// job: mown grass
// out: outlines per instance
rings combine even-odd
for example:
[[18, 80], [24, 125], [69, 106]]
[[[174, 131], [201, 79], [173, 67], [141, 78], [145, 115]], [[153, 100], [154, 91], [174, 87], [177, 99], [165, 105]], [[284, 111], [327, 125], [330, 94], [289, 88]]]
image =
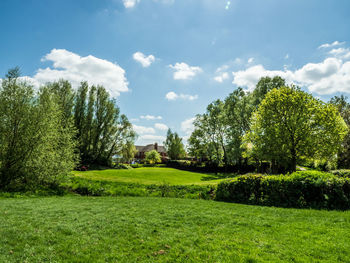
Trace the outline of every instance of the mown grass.
[[163, 198], [115, 197], [90, 197], [66, 196], [65, 197], [27, 198], [18, 199], [0, 198], [0, 262], [265, 262], [350, 262], [350, 212], [288, 209], [253, 206], [198, 200]]
[[127, 183], [146, 184], [148, 185], [153, 184], [188, 185], [192, 184], [199, 185], [217, 184], [224, 178], [235, 175], [211, 174], [198, 173], [180, 170], [172, 168], [146, 167], [142, 168], [128, 169], [117, 169], [95, 170], [80, 172], [82, 171], [74, 171], [73, 174], [77, 176], [91, 180], [107, 181]]

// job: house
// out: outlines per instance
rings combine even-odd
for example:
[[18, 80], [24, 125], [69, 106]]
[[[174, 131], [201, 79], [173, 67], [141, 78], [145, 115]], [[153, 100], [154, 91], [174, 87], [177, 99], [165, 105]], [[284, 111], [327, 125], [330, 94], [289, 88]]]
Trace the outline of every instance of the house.
[[153, 144], [151, 144], [144, 146], [135, 146], [137, 151], [137, 152], [134, 157], [135, 159], [140, 161], [144, 159], [145, 157], [145, 153], [154, 150], [156, 150], [161, 156], [162, 161], [163, 161], [167, 159], [167, 154], [164, 146], [158, 146], [157, 142]]

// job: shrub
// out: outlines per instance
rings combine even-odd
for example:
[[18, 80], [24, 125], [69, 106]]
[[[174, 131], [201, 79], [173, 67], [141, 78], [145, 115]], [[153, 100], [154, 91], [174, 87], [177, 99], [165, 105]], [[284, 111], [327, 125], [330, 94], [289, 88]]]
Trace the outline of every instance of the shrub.
[[348, 169], [338, 169], [340, 170], [335, 170], [329, 171], [333, 174], [341, 177], [350, 178], [350, 170]]
[[216, 200], [249, 204], [258, 204], [262, 205], [286, 207], [306, 208], [343, 209], [350, 209], [350, 179], [346, 178], [342, 178], [329, 173], [314, 171], [301, 171], [288, 175], [282, 175], [268, 176], [253, 174], [240, 176], [233, 179], [221, 182], [217, 187], [216, 196]]
[[133, 167], [132, 166], [128, 164], [119, 163], [115, 165], [114, 168], [117, 169], [132, 169]]
[[147, 185], [127, 183], [100, 181], [89, 180], [84, 178], [72, 177], [70, 180], [62, 185], [66, 190], [80, 195], [89, 196], [138, 196], [147, 197], [145, 196], [164, 197], [189, 198], [194, 199], [213, 199], [215, 190], [214, 186], [206, 186], [188, 185], [184, 186], [180, 185], [170, 185], [166, 184], [156, 185]]

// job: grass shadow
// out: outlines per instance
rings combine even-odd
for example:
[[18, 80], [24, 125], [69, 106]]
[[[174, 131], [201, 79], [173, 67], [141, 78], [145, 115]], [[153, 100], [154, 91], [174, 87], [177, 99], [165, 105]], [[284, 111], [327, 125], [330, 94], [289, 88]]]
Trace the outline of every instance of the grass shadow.
[[202, 181], [209, 181], [214, 180], [225, 179], [232, 178], [238, 176], [238, 174], [232, 173], [209, 173], [211, 174], [207, 174], [207, 175], [202, 177], [201, 180]]

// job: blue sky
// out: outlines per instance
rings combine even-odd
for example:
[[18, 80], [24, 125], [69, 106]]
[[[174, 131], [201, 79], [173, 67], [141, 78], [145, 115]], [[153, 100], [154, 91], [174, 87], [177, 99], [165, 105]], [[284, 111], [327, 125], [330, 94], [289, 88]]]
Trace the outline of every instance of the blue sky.
[[168, 126], [186, 138], [191, 132], [191, 119], [198, 113], [203, 113], [210, 102], [218, 98], [223, 98], [239, 86], [251, 91], [261, 75], [281, 75], [290, 83], [295, 83], [324, 100], [341, 93], [350, 93], [350, 1], [346, 0], [244, 0], [73, 0], [21, 0], [0, 0], [0, 72], [3, 77], [7, 70], [16, 65], [20, 66], [23, 75], [36, 86], [60, 78], [66, 78], [76, 86], [84, 78], [92, 84], [103, 84], [116, 98], [121, 109], [132, 121], [139, 136], [137, 145], [163, 141]]

